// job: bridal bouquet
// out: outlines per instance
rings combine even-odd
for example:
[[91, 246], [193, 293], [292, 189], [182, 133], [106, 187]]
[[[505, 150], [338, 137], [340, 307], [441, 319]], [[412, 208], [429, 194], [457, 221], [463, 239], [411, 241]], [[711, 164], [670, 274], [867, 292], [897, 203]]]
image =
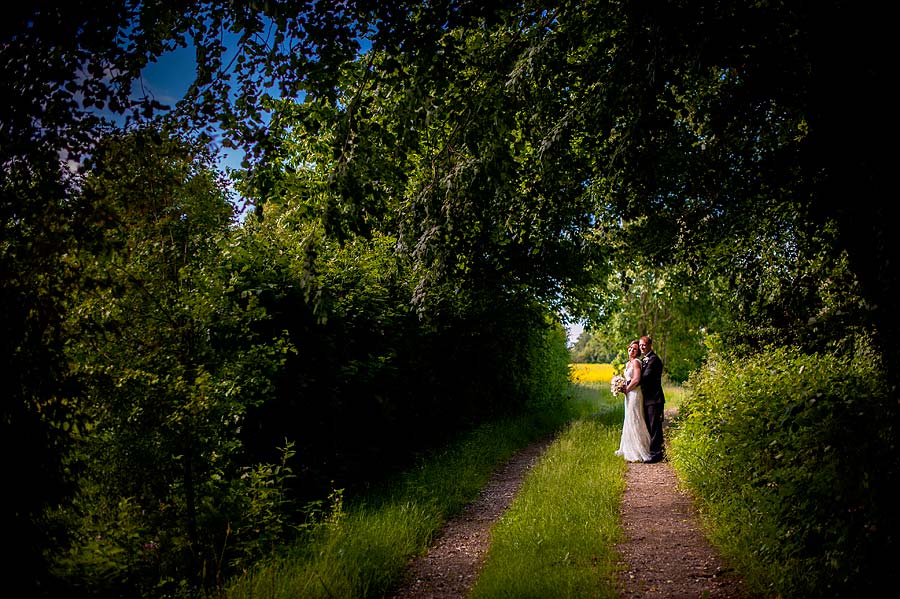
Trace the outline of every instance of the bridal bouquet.
[[611, 380], [611, 392], [615, 395], [623, 393], [626, 385], [626, 382], [623, 376], [619, 375], [614, 375]]

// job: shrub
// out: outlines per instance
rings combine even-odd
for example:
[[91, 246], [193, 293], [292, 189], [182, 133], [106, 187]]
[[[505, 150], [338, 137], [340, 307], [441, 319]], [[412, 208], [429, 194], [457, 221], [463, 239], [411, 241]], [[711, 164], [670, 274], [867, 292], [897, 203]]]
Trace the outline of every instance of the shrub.
[[789, 348], [770, 348], [751, 357], [732, 361], [719, 355], [689, 379], [689, 390], [672, 435], [672, 463], [699, 498], [724, 552], [744, 569], [750, 583], [760, 589], [787, 597], [864, 596], [867, 590], [874, 593], [884, 579], [889, 556], [897, 554], [897, 519], [890, 490], [898, 470], [897, 448], [898, 406], [879, 380], [878, 359], [863, 354], [852, 359], [825, 354], [801, 355]]

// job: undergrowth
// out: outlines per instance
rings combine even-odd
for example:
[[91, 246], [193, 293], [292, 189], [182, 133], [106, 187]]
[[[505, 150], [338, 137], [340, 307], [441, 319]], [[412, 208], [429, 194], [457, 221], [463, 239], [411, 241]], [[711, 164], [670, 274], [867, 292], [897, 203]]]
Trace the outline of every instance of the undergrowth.
[[897, 554], [898, 519], [892, 487], [898, 472], [898, 403], [879, 380], [878, 357], [864, 352], [850, 359], [826, 354], [799, 354], [791, 348], [772, 348], [749, 357], [729, 359], [720, 356], [689, 379], [688, 393], [672, 435], [672, 464], [700, 501], [711, 538], [727, 558], [741, 570], [754, 591], [784, 597], [852, 597], [874, 595], [893, 571], [893, 559]]
[[569, 401], [558, 404], [556, 410], [532, 413], [519, 419], [496, 422], [482, 426], [457, 443], [424, 459], [418, 467], [407, 472], [384, 488], [359, 497], [342, 499], [298, 542], [239, 578], [227, 589], [229, 599], [369, 597], [382, 595], [398, 583], [410, 558], [425, 551], [443, 523], [475, 498], [494, 470], [526, 445], [558, 430], [571, 420], [596, 409], [596, 395], [574, 392]]

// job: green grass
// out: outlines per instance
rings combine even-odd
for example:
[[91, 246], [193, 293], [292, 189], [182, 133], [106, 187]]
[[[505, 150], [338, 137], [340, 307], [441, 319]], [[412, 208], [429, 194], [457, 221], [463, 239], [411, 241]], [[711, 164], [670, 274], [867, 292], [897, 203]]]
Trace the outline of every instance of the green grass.
[[398, 582], [409, 559], [425, 551], [443, 523], [475, 498], [494, 470], [527, 444], [563, 427], [574, 418], [583, 417], [598, 410], [599, 394], [575, 388], [572, 398], [553, 413], [535, 414], [519, 419], [485, 425], [443, 452], [424, 459], [419, 467], [406, 473], [387, 488], [364, 497], [348, 498], [344, 504], [337, 503], [329, 514], [300, 541], [282, 555], [271, 559], [232, 583], [224, 594], [231, 599], [331, 598], [356, 598], [380, 596]]
[[483, 570], [471, 594], [474, 599], [502, 597], [528, 598], [565, 597], [590, 598], [613, 598], [618, 596], [614, 580], [617, 556], [612, 548], [621, 537], [620, 509], [626, 463], [613, 454], [619, 443], [622, 410], [614, 405], [608, 391], [601, 391], [607, 401], [594, 416], [574, 421], [560, 436], [528, 476], [516, 500], [492, 531], [492, 544]]
[[682, 386], [668, 383], [664, 383], [663, 389], [666, 402], [665, 403], [667, 409], [674, 408], [678, 408], [681, 406], [685, 396], [686, 391]]

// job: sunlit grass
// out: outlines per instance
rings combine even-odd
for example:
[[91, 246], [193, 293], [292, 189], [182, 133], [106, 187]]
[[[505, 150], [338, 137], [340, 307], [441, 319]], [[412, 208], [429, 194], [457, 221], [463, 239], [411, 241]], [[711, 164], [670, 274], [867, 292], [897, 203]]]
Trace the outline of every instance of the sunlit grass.
[[679, 408], [682, 404], [685, 394], [685, 389], [680, 385], [672, 383], [664, 383], [663, 388], [665, 399], [666, 408]]
[[470, 596], [477, 599], [500, 597], [617, 598], [615, 579], [617, 557], [613, 549], [621, 536], [620, 507], [624, 484], [625, 462], [613, 454], [619, 442], [622, 410], [604, 401], [598, 417], [575, 421], [548, 450], [540, 462], [528, 476], [514, 503], [493, 529], [491, 546], [485, 566]]
[[409, 559], [425, 551], [444, 521], [474, 499], [497, 467], [527, 444], [564, 426], [574, 415], [593, 410], [597, 404], [586, 399], [573, 397], [566, 410], [531, 415], [525, 418], [486, 425], [446, 450], [423, 461], [419, 468], [409, 471], [386, 489], [348, 500], [294, 547], [234, 581], [224, 595], [230, 599], [333, 598], [357, 598], [381, 596], [398, 582]]
[[[518, 571], [521, 578], [532, 578], [532, 594], [517, 586], [503, 596], [562, 597], [612, 597], [613, 544], [618, 530], [618, 507], [622, 491], [624, 462], [613, 455], [621, 432], [622, 406], [610, 393], [607, 385], [573, 385], [565, 409], [483, 427], [462, 442], [429, 459], [382, 492], [345, 501], [301, 543], [234, 581], [224, 595], [230, 599], [289, 598], [357, 598], [381, 596], [397, 584], [410, 558], [424, 552], [444, 521], [476, 497], [494, 469], [518, 450], [545, 433], [565, 429], [533, 473], [512, 513], [513, 534], [525, 535], [510, 542], [527, 547], [536, 542], [540, 548], [524, 552], [520, 558], [500, 567], [499, 579]], [[488, 578], [479, 596], [499, 596]], [[498, 561], [506, 564], [505, 550], [501, 540]], [[526, 560], [550, 560], [539, 568]]]

